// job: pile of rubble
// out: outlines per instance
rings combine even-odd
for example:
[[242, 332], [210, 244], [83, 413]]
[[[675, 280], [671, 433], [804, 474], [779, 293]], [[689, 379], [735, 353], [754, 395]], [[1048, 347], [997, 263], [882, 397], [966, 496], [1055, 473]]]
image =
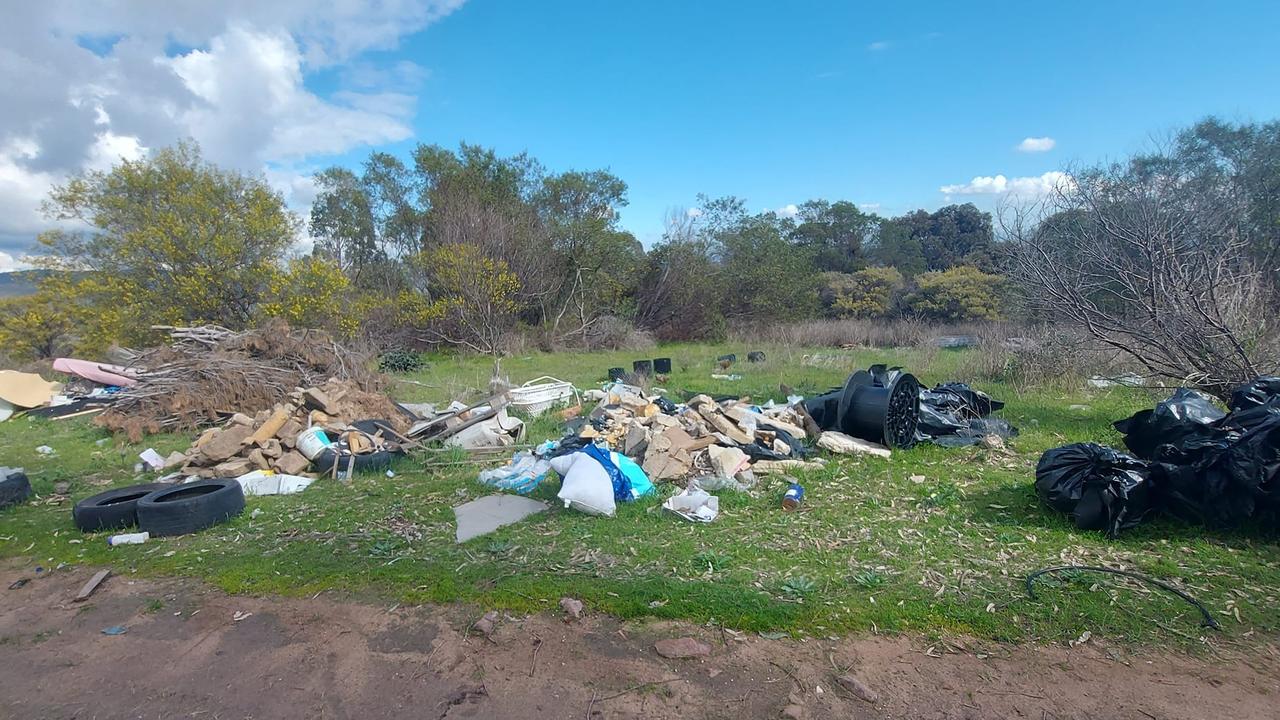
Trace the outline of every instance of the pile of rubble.
[[586, 392], [584, 398], [598, 401], [596, 407], [584, 418], [576, 432], [577, 441], [602, 444], [639, 462], [649, 478], [656, 482], [710, 476], [733, 480], [740, 488], [755, 485], [754, 475], [823, 467], [822, 459], [810, 459], [807, 444], [811, 441], [839, 452], [862, 452], [888, 455], [887, 447], [818, 429], [801, 404], [779, 405], [769, 402], [762, 406], [753, 405], [748, 397], [717, 401], [706, 395], [696, 395], [680, 406], [659, 395], [648, 396], [638, 387], [616, 384], [606, 390]]
[[[311, 427], [321, 429], [332, 444], [352, 456], [369, 455], [387, 450], [398, 451], [409, 421], [384, 394], [363, 391], [352, 382], [331, 379], [318, 387], [296, 388], [272, 408], [261, 410], [252, 416], [237, 412], [221, 426], [206, 429], [186, 452], [175, 452], [165, 459], [161, 469], [204, 478], [237, 477], [255, 470], [272, 471], [286, 475], [306, 475], [314, 463], [299, 447], [299, 436]], [[339, 466], [338, 462], [321, 463], [317, 457], [318, 468], [327, 472]]]
[[342, 380], [358, 391], [373, 392], [382, 388], [382, 379], [372, 368], [371, 355], [342, 345], [323, 330], [291, 329], [285, 321], [277, 319], [256, 330], [237, 332], [214, 326], [186, 328], [157, 328], [169, 332], [172, 344], [135, 355], [128, 367], [137, 381], [116, 393], [115, 402], [96, 420], [100, 425], [138, 440], [144, 433], [194, 428], [222, 420], [237, 412], [248, 414], [271, 410], [297, 388], [317, 387], [331, 379]]

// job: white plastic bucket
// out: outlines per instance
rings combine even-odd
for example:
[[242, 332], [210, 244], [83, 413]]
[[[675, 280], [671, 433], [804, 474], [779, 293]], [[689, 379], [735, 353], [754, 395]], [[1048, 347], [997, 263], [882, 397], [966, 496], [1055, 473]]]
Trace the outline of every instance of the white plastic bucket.
[[311, 427], [299, 434], [296, 439], [296, 446], [299, 452], [309, 460], [313, 460], [320, 455], [323, 451], [331, 446], [332, 442], [320, 427]]

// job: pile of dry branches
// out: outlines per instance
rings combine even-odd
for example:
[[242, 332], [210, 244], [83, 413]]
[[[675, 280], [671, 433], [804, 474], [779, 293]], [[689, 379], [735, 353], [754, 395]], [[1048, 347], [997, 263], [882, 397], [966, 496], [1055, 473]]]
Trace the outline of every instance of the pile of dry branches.
[[135, 362], [140, 371], [138, 384], [122, 391], [114, 405], [100, 416], [97, 423], [114, 431], [123, 431], [136, 440], [144, 433], [198, 427], [237, 412], [252, 415], [280, 403], [295, 389], [318, 386], [331, 378], [346, 381], [360, 391], [375, 392], [382, 388], [382, 378], [370, 368], [371, 353], [347, 348], [322, 330], [292, 330], [284, 320], [274, 320], [259, 329], [239, 333], [217, 326], [158, 328], [169, 332], [173, 344], [142, 353]]

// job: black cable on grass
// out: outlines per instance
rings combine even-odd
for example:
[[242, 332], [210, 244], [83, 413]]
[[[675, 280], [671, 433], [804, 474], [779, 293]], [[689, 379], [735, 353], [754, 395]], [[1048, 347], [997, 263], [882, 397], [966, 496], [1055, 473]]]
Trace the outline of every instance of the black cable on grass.
[[1107, 567], [1075, 565], [1068, 565], [1039, 569], [1026, 577], [1026, 589], [1029, 599], [1037, 600], [1033, 587], [1034, 580], [1042, 575], [1064, 571], [1090, 571], [1114, 574], [1132, 578], [1149, 583], [1174, 594], [1191, 604], [1199, 610], [1203, 617], [1202, 626], [1220, 630], [1220, 626], [1203, 604], [1185, 592], [1162, 581], [1139, 573]]

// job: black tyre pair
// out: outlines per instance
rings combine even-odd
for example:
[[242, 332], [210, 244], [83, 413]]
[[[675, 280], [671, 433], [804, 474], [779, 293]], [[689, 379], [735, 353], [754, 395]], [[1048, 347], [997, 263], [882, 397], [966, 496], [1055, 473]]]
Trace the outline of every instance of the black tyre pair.
[[80, 501], [73, 507], [73, 519], [77, 527], [86, 533], [136, 526], [154, 536], [163, 536], [187, 534], [224, 522], [243, 511], [245, 503], [242, 487], [234, 478], [205, 480], [179, 485], [154, 484], [140, 485], [106, 491]]

